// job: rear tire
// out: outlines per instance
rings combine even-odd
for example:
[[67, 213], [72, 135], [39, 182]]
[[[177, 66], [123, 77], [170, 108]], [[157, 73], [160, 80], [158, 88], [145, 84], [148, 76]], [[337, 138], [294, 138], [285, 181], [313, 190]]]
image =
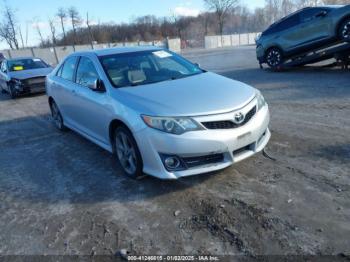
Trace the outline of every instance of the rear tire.
[[123, 170], [126, 175], [131, 178], [136, 179], [143, 175], [142, 169], [143, 171], [143, 164], [141, 155], [136, 142], [131, 132], [124, 126], [120, 126], [115, 129], [114, 136], [114, 152], [120, 166]]
[[338, 32], [340, 40], [348, 42], [350, 42], [350, 18], [348, 18], [340, 25], [339, 30], [339, 32]]
[[271, 48], [267, 51], [266, 56], [266, 61], [269, 67], [273, 69], [278, 69], [279, 67], [283, 62], [283, 56], [282, 51], [278, 48]]
[[67, 129], [64, 124], [63, 118], [56, 103], [53, 100], [50, 104], [50, 107], [52, 119], [57, 129], [61, 131], [66, 131]]

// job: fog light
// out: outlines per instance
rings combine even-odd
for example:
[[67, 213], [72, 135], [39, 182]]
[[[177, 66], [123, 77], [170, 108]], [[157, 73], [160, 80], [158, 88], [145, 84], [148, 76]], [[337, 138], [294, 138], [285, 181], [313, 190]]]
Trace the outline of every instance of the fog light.
[[167, 168], [171, 169], [175, 169], [179, 168], [181, 164], [179, 159], [176, 157], [170, 156], [172, 157], [166, 157], [164, 161], [165, 164]]

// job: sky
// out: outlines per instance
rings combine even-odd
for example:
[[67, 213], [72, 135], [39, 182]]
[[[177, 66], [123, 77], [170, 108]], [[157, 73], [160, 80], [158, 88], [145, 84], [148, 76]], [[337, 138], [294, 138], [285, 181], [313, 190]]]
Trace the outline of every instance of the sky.
[[[22, 32], [24, 39], [28, 28], [28, 45], [36, 45], [40, 41], [34, 25], [37, 24], [41, 29], [45, 38], [49, 35], [48, 19], [53, 18], [59, 7], [66, 7], [74, 6], [78, 9], [83, 19], [89, 12], [89, 18], [94, 22], [113, 22], [117, 23], [126, 22], [131, 22], [135, 17], [146, 15], [154, 15], [160, 17], [165, 16], [169, 16], [173, 14], [188, 16], [195, 16], [206, 9], [202, 0], [113, 0], [5, 0], [15, 10], [17, 19], [21, 27]], [[245, 5], [252, 9], [264, 6], [265, 0], [241, 0], [241, 4]], [[7, 49], [6, 43], [0, 41], [0, 49]], [[0, 0], [0, 10], [3, 10], [4, 2]], [[57, 23], [57, 31], [60, 32], [59, 28]]]

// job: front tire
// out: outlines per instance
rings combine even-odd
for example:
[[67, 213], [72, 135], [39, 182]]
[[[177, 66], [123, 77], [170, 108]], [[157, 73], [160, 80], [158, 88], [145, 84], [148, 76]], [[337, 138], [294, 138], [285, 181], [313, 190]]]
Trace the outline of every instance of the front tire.
[[350, 42], [350, 18], [346, 19], [340, 26], [339, 30], [339, 34], [340, 40], [348, 42]]
[[18, 95], [16, 90], [13, 84], [9, 83], [8, 84], [8, 88], [9, 94], [13, 100], [14, 99], [17, 98]]
[[57, 129], [61, 131], [66, 131], [67, 129], [64, 124], [63, 118], [56, 103], [53, 100], [50, 105], [52, 119]]
[[120, 126], [115, 129], [114, 135], [114, 149], [116, 157], [121, 167], [126, 175], [131, 178], [136, 179], [142, 176], [143, 174], [142, 170], [143, 168], [142, 158], [140, 153], [136, 142], [131, 132], [124, 126]]
[[266, 61], [269, 67], [270, 67], [273, 69], [277, 69], [283, 62], [283, 55], [281, 50], [277, 48], [272, 48], [268, 50], [266, 56]]

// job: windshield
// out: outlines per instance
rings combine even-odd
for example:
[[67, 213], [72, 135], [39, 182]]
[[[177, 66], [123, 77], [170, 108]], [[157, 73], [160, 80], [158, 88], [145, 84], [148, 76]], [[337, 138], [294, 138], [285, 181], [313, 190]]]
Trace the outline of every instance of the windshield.
[[28, 58], [24, 59], [8, 60], [8, 65], [9, 71], [13, 72], [14, 71], [19, 71], [35, 69], [46, 68], [48, 67], [48, 65], [40, 59], [36, 58]]
[[183, 58], [171, 52], [163, 50], [159, 50], [155, 51], [146, 51], [122, 54], [111, 55], [100, 57], [101, 63], [112, 84], [116, 87], [121, 87], [142, 85], [164, 81], [178, 79], [202, 73], [204, 72], [202, 69]]

